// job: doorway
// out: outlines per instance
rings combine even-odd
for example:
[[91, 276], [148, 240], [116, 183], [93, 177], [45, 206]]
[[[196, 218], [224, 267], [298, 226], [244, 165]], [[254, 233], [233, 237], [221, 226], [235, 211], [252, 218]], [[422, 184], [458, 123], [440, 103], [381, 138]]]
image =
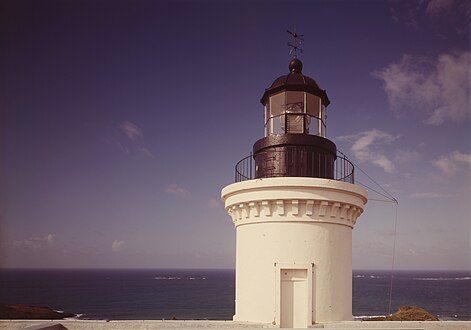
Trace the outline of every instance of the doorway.
[[308, 281], [308, 273], [307, 269], [283, 269], [282, 267], [280, 277], [281, 281], [280, 296], [280, 326], [283, 328], [306, 328], [308, 325], [308, 315], [309, 311], [308, 300], [308, 292], [309, 288]]

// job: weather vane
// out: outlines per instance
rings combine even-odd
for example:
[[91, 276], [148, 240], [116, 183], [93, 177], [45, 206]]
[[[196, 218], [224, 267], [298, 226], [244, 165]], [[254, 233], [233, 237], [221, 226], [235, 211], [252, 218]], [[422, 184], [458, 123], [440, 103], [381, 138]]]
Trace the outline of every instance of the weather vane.
[[303, 53], [303, 49], [301, 48], [300, 47], [302, 43], [304, 40], [304, 36], [303, 34], [299, 34], [296, 32], [296, 28], [295, 27], [294, 32], [292, 32], [289, 30], [286, 32], [292, 36], [294, 41], [293, 44], [289, 42], [288, 41], [288, 46], [290, 49], [290, 54], [294, 54], [294, 57], [297, 58], [297, 52]]

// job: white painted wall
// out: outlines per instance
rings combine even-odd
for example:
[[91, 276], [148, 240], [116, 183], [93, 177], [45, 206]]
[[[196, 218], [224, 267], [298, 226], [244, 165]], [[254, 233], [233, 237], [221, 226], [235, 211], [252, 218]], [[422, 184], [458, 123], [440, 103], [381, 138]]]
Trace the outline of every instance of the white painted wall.
[[367, 200], [367, 194], [364, 189], [355, 185], [327, 179], [286, 177], [251, 180], [232, 184], [222, 189], [222, 197], [236, 227], [236, 312], [233, 320], [280, 324], [281, 320], [281, 272], [285, 269], [305, 269], [309, 274], [307, 280], [308, 295], [305, 304], [308, 311], [307, 326], [313, 323], [347, 320], [352, 319], [352, 238], [351, 231]]

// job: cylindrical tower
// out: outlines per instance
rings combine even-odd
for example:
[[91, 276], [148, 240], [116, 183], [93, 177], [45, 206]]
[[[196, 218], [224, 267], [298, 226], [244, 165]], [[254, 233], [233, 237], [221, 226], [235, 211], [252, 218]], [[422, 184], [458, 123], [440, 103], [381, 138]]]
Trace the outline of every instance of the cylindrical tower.
[[289, 64], [289, 73], [276, 79], [263, 95], [261, 101], [264, 107], [264, 136], [253, 145], [253, 158], [246, 158], [236, 165], [236, 182], [222, 189], [222, 198], [236, 228], [236, 307], [234, 320], [267, 323], [283, 327], [300, 328], [321, 322], [352, 320], [352, 229], [367, 200], [366, 190], [354, 184], [353, 165], [346, 159], [337, 155], [335, 144], [326, 138], [326, 108], [330, 102], [326, 94], [313, 79], [302, 74], [302, 62], [295, 57]]

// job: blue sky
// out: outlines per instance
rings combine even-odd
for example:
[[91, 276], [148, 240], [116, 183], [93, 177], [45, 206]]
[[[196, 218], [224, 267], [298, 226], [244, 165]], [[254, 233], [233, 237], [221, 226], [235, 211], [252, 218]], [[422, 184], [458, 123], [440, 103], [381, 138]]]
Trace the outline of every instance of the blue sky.
[[[5, 0], [0, 5], [0, 36], [3, 50], [0, 55], [0, 157], [0, 267], [229, 268], [235, 267], [235, 229], [220, 200], [220, 189], [233, 181], [235, 163], [250, 152], [253, 143], [263, 135], [261, 96], [275, 78], [288, 72], [287, 28], [295, 28], [305, 35], [302, 72], [314, 78], [329, 95], [327, 135], [340, 149], [399, 200], [397, 230], [396, 269], [471, 269], [471, 224], [470, 31], [471, 3], [457, 0], [405, 1], [84, 1], [27, 1]], [[390, 269], [396, 205], [370, 201], [353, 232], [353, 268], [358, 269]], [[358, 180], [373, 186], [358, 174]]]

